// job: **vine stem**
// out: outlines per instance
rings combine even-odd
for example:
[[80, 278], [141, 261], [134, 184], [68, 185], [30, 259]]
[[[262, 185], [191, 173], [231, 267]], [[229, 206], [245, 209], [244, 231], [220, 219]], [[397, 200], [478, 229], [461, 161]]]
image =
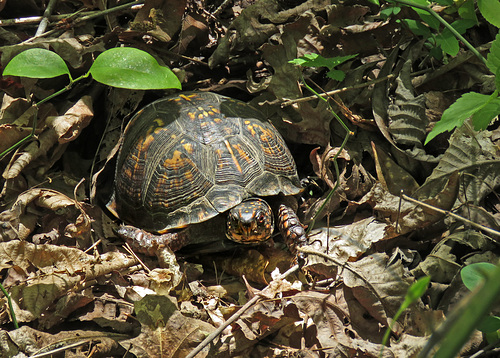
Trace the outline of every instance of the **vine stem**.
[[338, 156], [340, 155], [342, 151], [350, 137], [354, 134], [349, 128], [335, 112], [330, 107], [327, 99], [317, 92], [310, 86], [309, 86], [303, 78], [302, 82], [306, 88], [310, 91], [317, 97], [321, 100], [325, 102], [329, 107], [331, 112], [344, 129], [346, 131], [346, 135], [337, 153], [333, 156], [332, 161], [334, 165], [335, 172], [337, 180], [334, 186], [328, 194], [324, 201], [318, 209], [311, 220], [306, 230], [306, 235], [310, 233], [314, 226], [317, 219], [328, 203], [340, 184], [340, 173], [337, 161]]

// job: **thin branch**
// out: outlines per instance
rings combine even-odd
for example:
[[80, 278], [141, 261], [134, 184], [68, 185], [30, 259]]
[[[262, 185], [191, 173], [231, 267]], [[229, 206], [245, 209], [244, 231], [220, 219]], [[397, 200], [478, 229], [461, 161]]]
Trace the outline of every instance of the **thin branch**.
[[359, 84], [330, 91], [306, 97], [302, 97], [298, 99], [285, 101], [281, 105], [282, 108], [298, 103], [310, 101], [318, 98], [318, 96], [323, 97], [328, 97], [338, 93], [344, 92], [349, 90], [363, 88], [392, 78], [395, 76], [391, 73], [390, 75], [367, 82]]
[[477, 229], [482, 230], [490, 234], [495, 236], [500, 237], [500, 232], [472, 221], [456, 214], [450, 211], [441, 209], [428, 204], [417, 200], [410, 197], [404, 194], [400, 194], [402, 198], [415, 204], [422, 206], [426, 208], [454, 218], [463, 222]]
[[[196, 356], [205, 347], [218, 337], [227, 327], [237, 320], [250, 308], [260, 300], [264, 298], [257, 294], [251, 299], [234, 314], [222, 325], [215, 331], [211, 334], [204, 340], [192, 351], [185, 358], [192, 358]], [[295, 265], [273, 281], [278, 281], [283, 279], [299, 269], [299, 265]]]
[[35, 36], [39, 36], [44, 33], [49, 23], [49, 18], [52, 13], [55, 6], [58, 0], [50, 0], [44, 12], [43, 17], [39, 25], [35, 34]]

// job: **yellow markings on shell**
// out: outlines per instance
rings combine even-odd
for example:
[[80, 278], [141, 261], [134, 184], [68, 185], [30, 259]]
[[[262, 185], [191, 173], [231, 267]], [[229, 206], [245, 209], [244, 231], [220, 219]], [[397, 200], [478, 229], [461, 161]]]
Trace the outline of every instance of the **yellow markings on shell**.
[[188, 112], [187, 114], [190, 120], [192, 120], [192, 121], [196, 119], [196, 113], [194, 112]]
[[221, 111], [217, 108], [212, 108], [212, 111], [215, 113], [219, 114], [220, 112]]
[[166, 166], [179, 167], [181, 162], [184, 160], [181, 156], [182, 153], [180, 151], [176, 150], [175, 150], [173, 154], [172, 158], [166, 158], [164, 162]]
[[160, 118], [156, 118], [153, 122], [154, 123], [159, 127], [163, 127], [165, 126], [165, 122]]
[[232, 150], [231, 146], [227, 140], [224, 140], [226, 147], [232, 158], [236, 168], [240, 173], [242, 173], [242, 169], [238, 161], [238, 160], [234, 154], [233, 150]]
[[145, 138], [143, 141], [142, 138], [140, 138], [137, 143], [138, 143], [137, 148], [139, 152], [140, 153], [143, 149], [144, 148], [148, 148], [151, 144], [152, 142], [156, 140], [156, 136], [150, 133], [147, 133]]
[[188, 142], [188, 143], [183, 144], [183, 148], [185, 149], [187, 153], [192, 154], [194, 152], [192, 144]]
[[191, 101], [192, 98], [198, 96], [195, 94], [187, 95], [183, 94], [179, 94], [179, 99], [177, 99], [175, 100], [180, 100], [180, 97], [181, 98], [187, 101]]
[[222, 119], [218, 117], [214, 117], [216, 118], [213, 118], [213, 122], [217, 123], [221, 123], [222, 121]]
[[252, 163], [252, 158], [250, 158], [247, 152], [243, 150], [239, 144], [234, 144], [233, 147], [238, 153], [240, 158], [242, 158], [248, 163]]

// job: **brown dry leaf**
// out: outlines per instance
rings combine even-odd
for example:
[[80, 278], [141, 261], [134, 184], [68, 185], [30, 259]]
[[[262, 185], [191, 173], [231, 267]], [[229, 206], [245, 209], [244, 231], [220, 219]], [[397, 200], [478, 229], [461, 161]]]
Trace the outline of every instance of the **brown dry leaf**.
[[[406, 233], [421, 229], [438, 221], [445, 215], [401, 199], [397, 196], [391, 194], [384, 188], [381, 183], [376, 183], [371, 190], [359, 203], [369, 203], [373, 208], [388, 224], [386, 230], [386, 239], [402, 235]], [[420, 198], [421, 202], [446, 210], [450, 210], [455, 202], [458, 193], [459, 185], [459, 178], [458, 173], [454, 172], [444, 184], [444, 186], [439, 187], [437, 182], [433, 192], [437, 193], [432, 197], [425, 199]]]
[[30, 134], [32, 131], [32, 127], [34, 116], [38, 115], [38, 128], [35, 132], [35, 134], [39, 134], [42, 130], [43, 124], [47, 115], [55, 114], [55, 108], [50, 104], [42, 104], [38, 110], [25, 99], [19, 98], [13, 98], [6, 94], [4, 94], [2, 101], [2, 107], [0, 111], [0, 152], [2, 152]]
[[[85, 254], [81, 250], [60, 246], [46, 244], [36, 245], [23, 241], [13, 240], [12, 241], [0, 243], [0, 269], [9, 269], [9, 273], [5, 279], [4, 285], [12, 297], [17, 318], [21, 322], [30, 322], [46, 314], [50, 314], [58, 300], [69, 292], [79, 291], [85, 283], [95, 279], [100, 276], [132, 266], [136, 261], [120, 253], [110, 252], [102, 255], [97, 259], [93, 256]], [[14, 281], [10, 276], [13, 271], [18, 272]]]
[[[160, 357], [166, 358], [171, 357], [184, 357], [212, 332], [216, 329], [206, 322], [183, 316], [179, 311], [175, 311], [162, 326], [155, 329], [150, 328], [146, 325], [142, 326], [141, 334], [134, 338], [120, 342], [121, 345], [139, 358]], [[209, 356], [207, 347], [196, 356], [198, 357], [205, 357]]]
[[[49, 125], [49, 129], [42, 132], [37, 141], [29, 144], [14, 162], [9, 163], [3, 174], [4, 179], [14, 179], [20, 174], [22, 170], [36, 159], [40, 157], [45, 157], [56, 143], [66, 143], [75, 139], [83, 128], [87, 126], [93, 114], [90, 108], [91, 104], [90, 96], [85, 96], [80, 100], [62, 116], [58, 117], [50, 117]], [[51, 167], [54, 161], [58, 159], [62, 154], [62, 150], [55, 150], [52, 154], [47, 169]]]
[[378, 179], [383, 186], [393, 195], [399, 195], [402, 190], [405, 194], [410, 195], [418, 189], [419, 185], [415, 180], [406, 170], [402, 168], [390, 157], [383, 151], [376, 147], [375, 143], [372, 142], [372, 147]]
[[231, 356], [248, 356], [251, 349], [259, 341], [275, 333], [284, 327], [301, 320], [295, 306], [286, 300], [270, 300], [257, 303], [240, 317], [233, 326], [230, 336], [223, 337], [221, 341], [226, 342], [219, 351], [226, 352]]
[[[53, 233], [49, 235], [58, 237], [65, 236], [69, 238], [84, 238], [90, 236], [90, 219], [79, 203], [63, 194], [49, 189], [31, 189], [18, 196], [16, 201], [11, 208], [0, 213], [0, 237], [2, 241], [17, 239], [25, 240], [33, 230], [37, 222], [42, 228], [42, 233]], [[42, 217], [40, 210], [47, 215]]]
[[3, 342], [9, 342], [8, 347], [2, 346], [6, 348], [6, 357], [22, 357], [42, 354], [68, 344], [68, 342], [75, 343], [81, 342], [86, 343], [69, 350], [67, 353], [77, 356], [86, 356], [92, 347], [95, 352], [99, 352], [106, 356], [123, 356], [126, 351], [116, 343], [117, 340], [129, 338], [125, 335], [107, 332], [105, 333], [96, 331], [86, 330], [63, 331], [53, 335], [48, 333], [36, 330], [28, 326], [22, 326], [21, 328], [8, 332], [0, 329], [0, 340]]
[[[486, 236], [474, 230], [460, 230], [442, 239], [435, 245], [430, 253], [412, 272], [417, 277], [424, 275], [431, 276], [434, 282], [446, 283], [450, 283], [459, 272], [462, 267], [464, 262], [472, 263], [479, 262], [490, 262], [496, 265], [498, 262], [494, 254], [490, 256], [491, 252], [495, 250], [496, 245]], [[472, 255], [471, 252], [475, 252], [479, 254]]]
[[[332, 257], [338, 262], [347, 262], [355, 259], [363, 254], [372, 247], [373, 244], [385, 238], [385, 232], [387, 224], [379, 222], [373, 216], [347, 225], [335, 226], [328, 228], [322, 228], [312, 231], [309, 237], [310, 244], [305, 246], [311, 249], [324, 253]], [[306, 258], [306, 266], [315, 266], [314, 272], [320, 268], [316, 266], [334, 266], [332, 262], [326, 262], [321, 258], [313, 256]]]
[[52, 127], [58, 136], [58, 142], [62, 144], [72, 141], [77, 138], [81, 131], [86, 127], [87, 127], [93, 117], [92, 100], [91, 96], [84, 96], [61, 116], [49, 117], [46, 120], [47, 126]]
[[144, 6], [139, 10], [134, 20], [131, 24], [131, 28], [134, 30], [140, 30], [145, 32], [159, 40], [165, 42], [170, 42], [171, 40], [178, 31], [180, 29], [186, 7], [187, 0], [152, 0], [145, 2]]
[[[344, 160], [338, 160], [339, 172], [340, 177], [338, 186], [321, 213], [315, 220], [323, 219], [327, 214], [335, 214], [336, 220], [340, 219], [346, 214], [352, 212], [359, 206], [355, 200], [358, 200], [370, 191], [375, 181], [371, 174], [360, 164], [355, 164], [345, 150], [338, 157]], [[315, 173], [327, 183], [330, 188], [334, 188], [336, 183], [334, 180], [336, 176], [333, 172], [333, 164], [331, 161], [334, 155], [338, 152], [338, 148], [332, 148], [328, 145], [321, 157], [317, 154], [317, 150], [313, 150], [310, 155], [310, 160], [313, 166]], [[319, 198], [310, 199], [305, 206], [307, 209], [303, 214], [303, 222], [307, 224], [317, 212], [327, 199], [331, 192], [327, 191]], [[340, 211], [342, 202], [349, 203], [342, 213]]]
[[[406, 270], [400, 262], [388, 264], [388, 256], [381, 253], [376, 253], [360, 260], [349, 264], [350, 270], [346, 269], [342, 271], [341, 275], [346, 285], [352, 289], [353, 294], [356, 299], [378, 322], [386, 327], [397, 312], [413, 279], [408, 277]], [[422, 309], [422, 306], [414, 305], [411, 309]], [[393, 329], [399, 331], [403, 328], [396, 325]]]

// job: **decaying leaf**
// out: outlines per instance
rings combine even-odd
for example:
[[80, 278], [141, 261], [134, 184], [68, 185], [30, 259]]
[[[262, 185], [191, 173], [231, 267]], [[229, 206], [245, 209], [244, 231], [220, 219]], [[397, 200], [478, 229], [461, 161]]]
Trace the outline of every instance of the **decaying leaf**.
[[[18, 239], [25, 240], [29, 234], [33, 231], [36, 223], [45, 228], [45, 226], [50, 233], [53, 229], [58, 228], [57, 232], [53, 232], [52, 237], [59, 238], [65, 236], [68, 238], [87, 238], [90, 233], [90, 225], [91, 219], [78, 202], [58, 192], [48, 189], [31, 189], [20, 195], [10, 209], [0, 213], [0, 221], [2, 224], [0, 230], [0, 238], [4, 241], [11, 239]], [[50, 216], [51, 220], [49, 228], [45, 223], [39, 221], [39, 215], [34, 215], [38, 210], [44, 210], [45, 214]], [[48, 221], [48, 216], [43, 218]]]
[[17, 278], [14, 282], [8, 277], [4, 280], [4, 285], [10, 293], [14, 303], [14, 307], [18, 321], [25, 322], [33, 321], [42, 315], [49, 314], [55, 303], [68, 292], [81, 289], [86, 283], [106, 274], [129, 267], [135, 263], [135, 259], [131, 259], [122, 254], [115, 252], [104, 254], [97, 260], [92, 256], [88, 255], [77, 249], [46, 244], [36, 245], [24, 241], [12, 240], [12, 241], [0, 243], [0, 268], [13, 270], [17, 271]]

